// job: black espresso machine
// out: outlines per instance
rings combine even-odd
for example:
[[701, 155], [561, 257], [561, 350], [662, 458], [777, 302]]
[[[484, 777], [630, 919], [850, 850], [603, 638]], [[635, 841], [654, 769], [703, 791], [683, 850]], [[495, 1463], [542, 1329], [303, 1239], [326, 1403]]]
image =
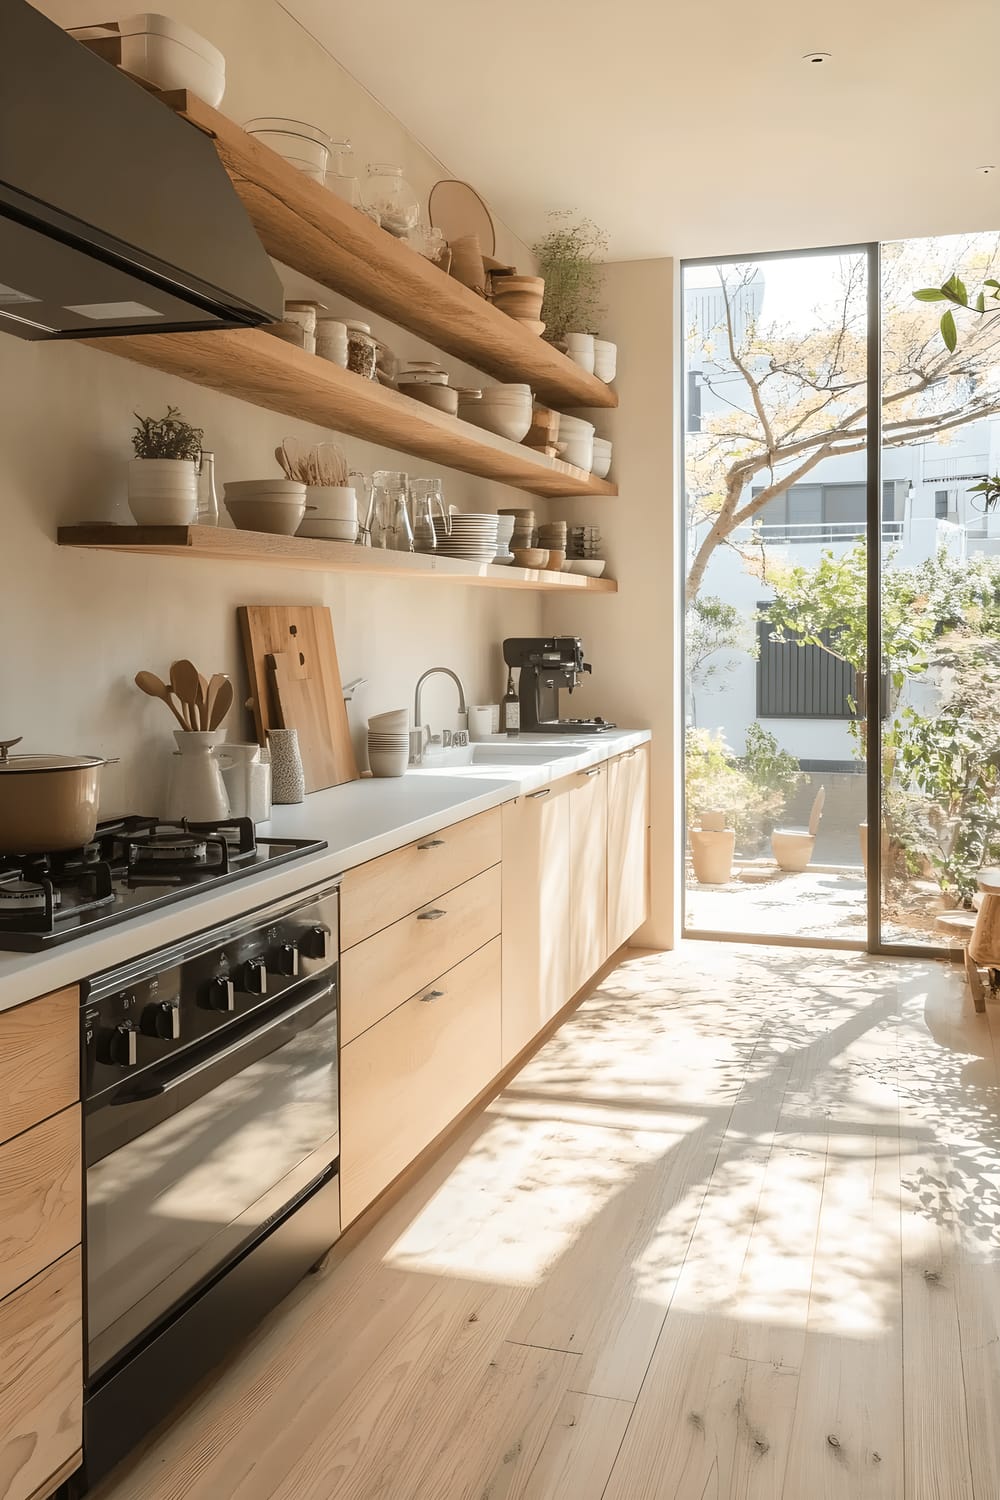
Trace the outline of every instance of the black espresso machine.
[[592, 673], [591, 665], [584, 661], [582, 644], [578, 637], [559, 636], [546, 638], [513, 638], [505, 640], [503, 646], [504, 662], [508, 667], [520, 669], [519, 685], [520, 729], [525, 733], [582, 735], [603, 732], [617, 727], [601, 718], [571, 719], [559, 717], [559, 693], [564, 688], [572, 693], [582, 675]]

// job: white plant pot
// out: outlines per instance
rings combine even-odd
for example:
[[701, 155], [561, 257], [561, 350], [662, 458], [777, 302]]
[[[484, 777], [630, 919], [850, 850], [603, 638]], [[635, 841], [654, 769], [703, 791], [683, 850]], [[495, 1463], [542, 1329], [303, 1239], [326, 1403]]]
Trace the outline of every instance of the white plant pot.
[[613, 342], [599, 339], [595, 339], [594, 347], [595, 353], [594, 374], [605, 383], [609, 383], [614, 380], [616, 374], [617, 358], [617, 345]]
[[731, 880], [735, 845], [735, 832], [731, 829], [705, 829], [689, 829], [688, 833], [695, 876], [699, 884], [718, 885], [727, 884]]
[[190, 459], [134, 459], [129, 461], [128, 484], [128, 498], [129, 508], [137, 524], [149, 526], [159, 525], [180, 526], [193, 524], [197, 513], [198, 477], [195, 461]]
[[588, 373], [593, 374], [595, 366], [595, 340], [593, 335], [584, 333], [567, 333], [564, 338], [567, 356], [576, 363]]

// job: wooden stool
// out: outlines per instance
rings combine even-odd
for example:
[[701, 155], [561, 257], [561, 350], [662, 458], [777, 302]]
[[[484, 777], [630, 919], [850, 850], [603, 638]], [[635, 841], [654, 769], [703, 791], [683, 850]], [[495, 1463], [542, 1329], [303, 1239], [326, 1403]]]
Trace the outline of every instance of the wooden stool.
[[1000, 869], [986, 868], [980, 872], [977, 883], [982, 898], [977, 912], [958, 911], [941, 914], [935, 925], [953, 934], [964, 944], [964, 960], [965, 972], [976, 1011], [982, 1013], [986, 1007], [986, 991], [980, 970], [988, 970], [990, 989], [1000, 988]]

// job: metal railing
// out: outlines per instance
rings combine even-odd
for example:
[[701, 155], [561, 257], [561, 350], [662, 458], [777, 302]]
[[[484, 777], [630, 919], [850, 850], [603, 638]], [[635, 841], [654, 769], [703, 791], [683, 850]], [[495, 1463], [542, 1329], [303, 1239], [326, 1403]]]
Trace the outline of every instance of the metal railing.
[[[866, 536], [868, 529], [866, 521], [851, 522], [791, 523], [752, 523], [746, 530], [753, 538], [764, 542], [799, 543], [849, 542]], [[883, 521], [881, 530], [883, 543], [899, 542], [903, 539], [904, 525], [903, 521]]]

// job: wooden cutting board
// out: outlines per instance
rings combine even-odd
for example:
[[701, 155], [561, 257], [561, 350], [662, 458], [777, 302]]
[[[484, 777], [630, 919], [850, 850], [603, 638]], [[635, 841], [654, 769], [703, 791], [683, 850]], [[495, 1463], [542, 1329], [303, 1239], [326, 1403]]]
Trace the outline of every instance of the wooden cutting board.
[[251, 688], [251, 703], [258, 740], [263, 744], [270, 728], [295, 728], [298, 733], [307, 793], [359, 778], [351, 739], [329, 609], [321, 606], [242, 606], [238, 611]]

